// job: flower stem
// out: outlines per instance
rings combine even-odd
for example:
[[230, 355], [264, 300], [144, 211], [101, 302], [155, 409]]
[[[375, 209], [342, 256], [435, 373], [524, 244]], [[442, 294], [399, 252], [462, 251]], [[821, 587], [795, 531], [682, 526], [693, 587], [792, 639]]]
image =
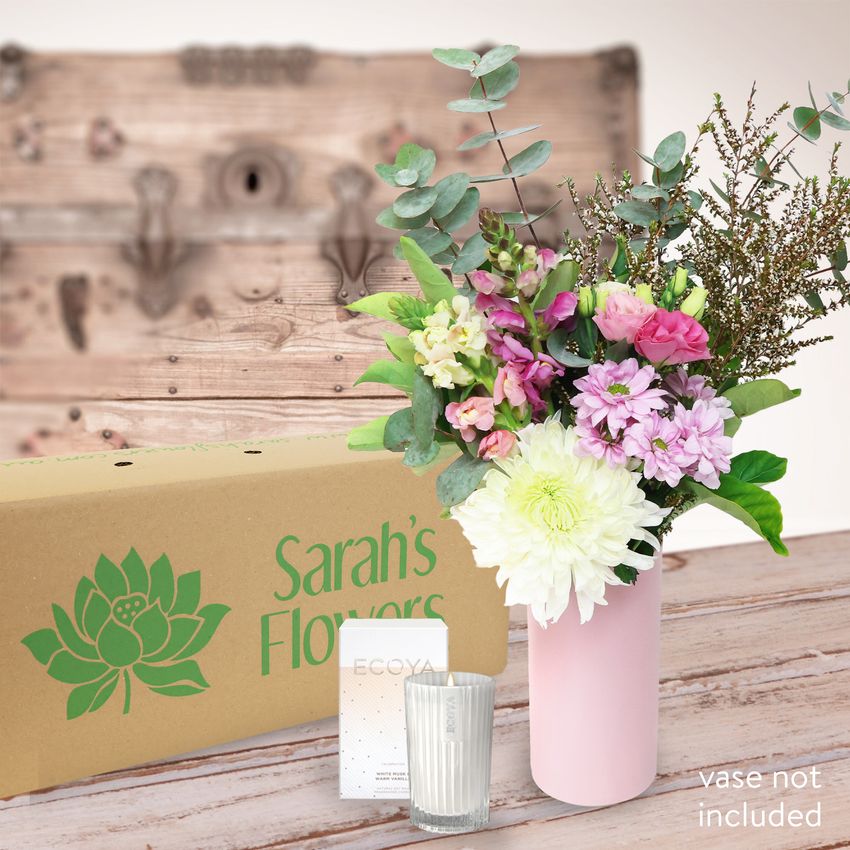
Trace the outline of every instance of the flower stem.
[[[510, 177], [522, 213], [527, 223], [530, 218], [523, 200], [516, 178]], [[496, 140], [508, 172], [510, 172], [510, 164], [504, 147], [500, 138]], [[542, 247], [532, 225], [527, 224], [530, 233], [538, 249]], [[488, 111], [487, 114], [494, 135], [498, 133], [493, 117], [492, 112]], [[486, 100], [487, 96], [483, 76], [477, 81], [481, 84], [482, 95]]]
[[125, 692], [125, 696], [123, 710], [123, 714], [128, 715], [130, 708], [131, 685], [129, 672], [125, 667], [123, 674]]

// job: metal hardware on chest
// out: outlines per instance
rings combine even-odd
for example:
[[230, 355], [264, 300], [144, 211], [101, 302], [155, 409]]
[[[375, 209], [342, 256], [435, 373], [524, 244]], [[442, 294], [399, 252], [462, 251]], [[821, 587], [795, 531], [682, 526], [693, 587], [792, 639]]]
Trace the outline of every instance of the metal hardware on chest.
[[339, 204], [333, 235], [322, 241], [321, 248], [322, 255], [336, 266], [339, 273], [339, 287], [336, 294], [338, 304], [347, 305], [369, 294], [366, 282], [366, 274], [370, 265], [383, 253], [383, 246], [372, 239], [370, 232], [371, 228], [364, 211], [364, 204], [373, 187], [372, 177], [362, 168], [351, 163], [334, 172], [330, 177], [331, 188]]
[[177, 180], [171, 172], [161, 167], [151, 166], [141, 170], [132, 181], [138, 195], [139, 205], [138, 230], [134, 241], [125, 245], [123, 252], [126, 259], [136, 268], [137, 274], [136, 300], [143, 312], [151, 318], [158, 318], [165, 314], [176, 302], [178, 295], [173, 273], [175, 268], [185, 256], [186, 248], [171, 231], [170, 208], [177, 189]]
[[0, 48], [0, 101], [10, 101], [16, 99], [22, 92], [25, 79], [25, 54], [22, 48], [13, 44], [6, 44]]
[[245, 48], [230, 46], [218, 48], [209, 48], [201, 46], [190, 46], [180, 54], [180, 62], [186, 81], [193, 85], [204, 85], [217, 84], [229, 86], [248, 85], [275, 85], [285, 81], [299, 85], [306, 82], [311, 70], [317, 62], [315, 51], [306, 47], [275, 48], [271, 47]]
[[272, 145], [260, 146], [249, 146], [238, 150], [226, 157], [210, 157], [207, 161], [207, 188], [206, 199], [209, 205], [215, 207], [283, 207], [291, 196], [296, 172], [296, 159], [288, 151]]

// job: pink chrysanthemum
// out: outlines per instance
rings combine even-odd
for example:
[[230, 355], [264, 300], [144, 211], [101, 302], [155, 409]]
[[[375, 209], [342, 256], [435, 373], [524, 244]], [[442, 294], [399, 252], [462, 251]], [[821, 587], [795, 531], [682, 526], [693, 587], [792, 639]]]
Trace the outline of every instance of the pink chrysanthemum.
[[705, 376], [699, 375], [691, 376], [683, 369], [679, 369], [664, 378], [662, 385], [675, 400], [689, 399], [694, 401], [701, 400], [716, 408], [721, 418], [726, 419], [734, 415], [729, 400], [717, 394], [716, 389], [707, 384]]
[[652, 411], [666, 407], [663, 389], [649, 387], [660, 376], [651, 365], [640, 367], [636, 359], [630, 358], [618, 363], [609, 360], [602, 364], [594, 364], [589, 367], [587, 376], [574, 382], [575, 387], [581, 391], [570, 402], [577, 410], [577, 420], [596, 426], [605, 421], [610, 433], [615, 436], [632, 421], [647, 415]]
[[682, 430], [676, 422], [661, 416], [655, 410], [646, 417], [632, 424], [626, 429], [623, 439], [623, 450], [628, 455], [644, 461], [643, 477], [664, 481], [671, 487], [678, 485], [685, 472], [682, 463], [688, 459], [684, 457], [682, 444], [683, 438]]
[[679, 427], [682, 436], [681, 463], [686, 473], [710, 489], [715, 489], [720, 486], [719, 473], [729, 471], [732, 448], [732, 439], [724, 435], [724, 420], [718, 408], [703, 400], [697, 400], [690, 410], [678, 403], [674, 411], [673, 422]]
[[597, 427], [585, 422], [576, 424], [574, 429], [576, 434], [579, 438], [575, 446], [575, 453], [581, 457], [593, 457], [599, 460], [605, 460], [611, 468], [625, 465], [628, 460], [622, 441], [616, 438], [612, 438]]

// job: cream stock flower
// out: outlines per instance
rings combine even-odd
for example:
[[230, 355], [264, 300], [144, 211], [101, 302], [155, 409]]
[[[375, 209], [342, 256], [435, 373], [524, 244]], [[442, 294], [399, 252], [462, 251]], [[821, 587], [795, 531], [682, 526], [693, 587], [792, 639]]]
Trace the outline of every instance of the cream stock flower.
[[518, 432], [517, 451], [511, 457], [494, 460], [497, 467], [486, 473], [481, 486], [451, 512], [472, 545], [477, 567], [498, 567], [497, 581], [500, 586], [507, 582], [506, 604], [527, 604], [541, 626], [557, 621], [569, 604], [571, 587], [575, 593], [582, 623], [591, 618], [595, 605], [605, 605], [605, 586], [622, 584], [613, 571], [620, 563], [643, 570], [653, 567], [653, 556], [639, 554], [629, 548], [630, 541], [646, 541], [656, 550], [661, 544], [646, 528], [658, 525], [667, 512], [648, 500], [637, 484], [641, 476], [622, 467], [610, 468], [603, 460], [575, 455], [577, 438], [573, 428], [564, 428], [556, 416], [543, 423], [530, 425]]

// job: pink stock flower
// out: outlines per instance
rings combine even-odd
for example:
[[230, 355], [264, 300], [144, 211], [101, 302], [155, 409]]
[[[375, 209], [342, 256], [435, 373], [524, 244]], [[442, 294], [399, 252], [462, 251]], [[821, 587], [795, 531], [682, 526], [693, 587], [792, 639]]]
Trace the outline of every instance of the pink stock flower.
[[541, 278], [545, 273], [558, 265], [561, 257], [551, 249], [544, 248], [537, 251], [537, 273]]
[[704, 376], [700, 375], [689, 376], [685, 370], [680, 368], [675, 372], [671, 373], [664, 378], [662, 385], [673, 398], [674, 402], [682, 399], [701, 400], [716, 408], [721, 418], [726, 419], [734, 415], [729, 400], [717, 394], [717, 390], [707, 384]]
[[518, 340], [509, 333], [504, 334], [500, 334], [494, 331], [488, 331], [487, 336], [488, 342], [493, 353], [502, 360], [509, 361], [517, 360], [530, 361], [534, 359], [533, 352], [525, 346]]
[[553, 300], [552, 303], [539, 314], [543, 322], [549, 330], [552, 330], [561, 324], [574, 317], [575, 311], [578, 303], [578, 299], [575, 293], [570, 291], [560, 292]]
[[454, 402], [447, 405], [445, 412], [446, 418], [451, 425], [460, 430], [464, 442], [470, 442], [474, 440], [476, 435], [476, 429], [480, 431], [488, 431], [493, 427], [495, 410], [493, 399], [489, 397], [472, 396], [461, 402]]
[[658, 308], [654, 305], [648, 304], [629, 292], [616, 292], [606, 297], [604, 311], [597, 310], [593, 320], [604, 337], [611, 342], [625, 340], [630, 344], [634, 342], [635, 336], [640, 329], [649, 319]]
[[490, 460], [507, 457], [512, 451], [516, 443], [516, 437], [514, 433], [506, 430], [496, 430], [485, 436], [480, 443], [478, 453], [479, 457], [484, 460]]
[[512, 407], [523, 409], [528, 401], [523, 378], [525, 363], [521, 361], [510, 361], [503, 366], [499, 367], [494, 385], [493, 401], [498, 405], [506, 399]]
[[536, 359], [525, 359], [511, 360], [499, 368], [494, 386], [494, 401], [498, 404], [507, 399], [510, 405], [524, 411], [526, 404], [530, 404], [534, 412], [538, 413], [548, 408], [540, 393], [549, 387], [556, 376], [563, 375], [564, 370], [554, 359], [545, 354], [538, 354]]
[[578, 422], [575, 426], [575, 431], [579, 439], [576, 444], [574, 451], [579, 456], [590, 456], [600, 460], [604, 459], [611, 468], [626, 464], [627, 458], [622, 442], [604, 433], [597, 427], [593, 426], [586, 422]]
[[720, 486], [719, 473], [729, 471], [732, 448], [732, 439], [724, 435], [724, 425], [723, 418], [718, 409], [705, 401], [698, 399], [690, 410], [680, 403], [674, 410], [673, 421], [681, 431], [681, 457], [680, 462], [687, 474], [710, 489], [716, 489]]
[[492, 326], [505, 330], [517, 331], [524, 332], [527, 328], [527, 324], [525, 319], [520, 313], [513, 309], [496, 309], [487, 315]]
[[577, 420], [596, 426], [605, 421], [610, 433], [615, 436], [633, 420], [649, 414], [651, 410], [665, 408], [664, 390], [649, 385], [659, 377], [653, 366], [639, 367], [637, 359], [629, 358], [619, 363], [608, 361], [602, 364], [589, 365], [588, 376], [574, 381], [574, 386], [581, 391], [571, 399], [571, 403], [577, 410]]
[[504, 290], [506, 283], [504, 279], [492, 273], [481, 270], [476, 270], [471, 273], [470, 278], [472, 285], [478, 292], [486, 294], [500, 293]]
[[711, 358], [707, 345], [708, 335], [704, 328], [693, 318], [678, 310], [670, 312], [659, 307], [640, 328], [634, 338], [634, 344], [638, 353], [654, 364], [678, 364]]
[[683, 434], [677, 423], [652, 411], [649, 415], [635, 422], [626, 429], [623, 439], [623, 448], [625, 453], [644, 462], [643, 477], [664, 481], [671, 487], [678, 485], [686, 470], [687, 460], [683, 455], [682, 446]]

